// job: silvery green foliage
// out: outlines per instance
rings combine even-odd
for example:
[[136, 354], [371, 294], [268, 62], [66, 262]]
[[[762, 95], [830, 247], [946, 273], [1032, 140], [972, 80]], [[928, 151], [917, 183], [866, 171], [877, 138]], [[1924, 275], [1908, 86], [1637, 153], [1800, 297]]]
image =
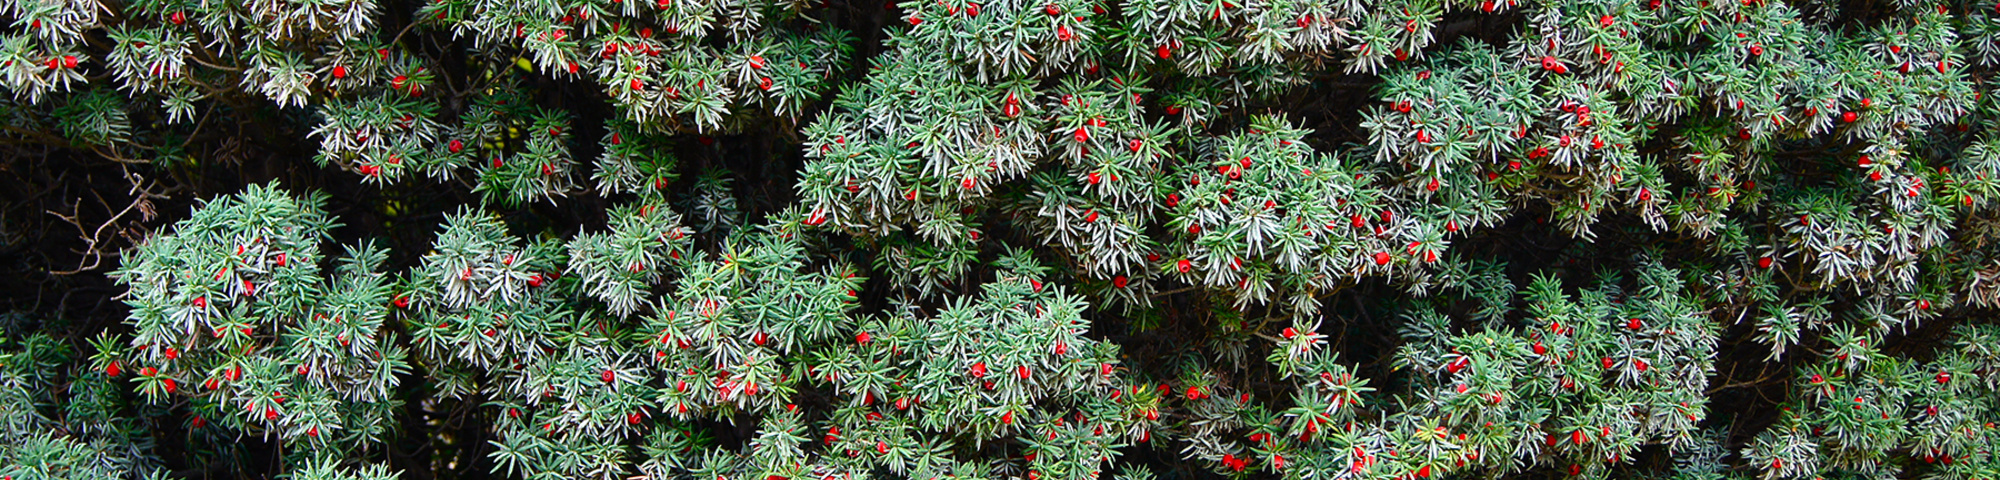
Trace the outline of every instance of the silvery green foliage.
[[678, 176], [674, 169], [679, 165], [671, 151], [672, 143], [661, 136], [642, 133], [636, 124], [622, 120], [611, 120], [606, 123], [606, 133], [598, 144], [603, 151], [596, 161], [596, 167], [592, 174], [592, 179], [600, 196], [609, 196], [620, 193], [662, 196]]
[[126, 322], [134, 329], [127, 349], [115, 355], [109, 341], [99, 346], [107, 369], [136, 373], [139, 392], [151, 403], [189, 402], [226, 413], [203, 421], [274, 434], [289, 443], [352, 448], [382, 442], [400, 402], [390, 396], [408, 370], [401, 342], [384, 324], [392, 301], [389, 279], [380, 269], [388, 253], [367, 243], [347, 248], [330, 273], [323, 270], [320, 248], [333, 224], [322, 209], [323, 196], [294, 197], [274, 186], [252, 186], [240, 194], [208, 202], [164, 234], [147, 240], [129, 253], [114, 277], [132, 289], [126, 301], [133, 309]]
[[681, 225], [682, 216], [662, 205], [640, 201], [611, 210], [608, 231], [580, 234], [568, 243], [568, 271], [578, 276], [583, 292], [604, 303], [611, 312], [619, 316], [628, 316], [653, 299], [652, 287], [659, 284], [690, 250], [689, 228]]
[[[549, 354], [541, 347], [576, 317], [568, 303], [560, 300], [550, 289], [564, 257], [561, 243], [554, 240], [527, 242], [508, 233], [506, 224], [492, 213], [469, 209], [448, 216], [431, 252], [423, 257], [422, 264], [410, 274], [410, 291], [398, 301], [407, 304], [412, 312], [405, 316], [418, 351], [437, 368], [463, 364], [484, 369], [501, 363], [535, 359]], [[447, 391], [464, 394], [469, 386], [452, 381]]]
[[[681, 278], [646, 320], [647, 347], [676, 388], [662, 393], [663, 408], [679, 419], [719, 410], [769, 412], [781, 409], [800, 378], [793, 377], [786, 364], [792, 356], [814, 351], [816, 347], [842, 338], [855, 321], [850, 315], [861, 280], [849, 266], [814, 266], [798, 236], [762, 229], [733, 235], [716, 254], [700, 253], [682, 265]], [[711, 382], [689, 372], [728, 372]], [[681, 389], [682, 381], [696, 384]]]
[[0, 436], [11, 440], [0, 445], [0, 476], [19, 479], [52, 478], [161, 479], [157, 457], [152, 457], [152, 439], [144, 430], [143, 422], [121, 417], [111, 409], [121, 406], [123, 385], [100, 371], [72, 370], [72, 380], [58, 384], [49, 372], [60, 371], [76, 357], [68, 344], [43, 334], [11, 338], [0, 351]]

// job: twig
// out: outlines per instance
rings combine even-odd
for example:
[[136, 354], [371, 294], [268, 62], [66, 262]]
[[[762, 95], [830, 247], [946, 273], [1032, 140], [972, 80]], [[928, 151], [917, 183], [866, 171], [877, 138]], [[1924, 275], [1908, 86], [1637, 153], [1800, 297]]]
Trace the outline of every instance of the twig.
[[1743, 381], [1712, 387], [1704, 391], [1703, 396], [1710, 396], [1719, 391], [1732, 388], [1750, 386], [1756, 385], [1764, 382], [1772, 378], [1768, 372], [1755, 379]]
[[1201, 289], [1201, 286], [1189, 286], [1176, 289], [1154, 293], [1151, 297], [1154, 298], [1159, 298], [1175, 294]]
[[182, 143], [179, 148], [184, 150], [188, 147], [201, 131], [213, 114], [216, 104], [210, 101], [201, 118], [197, 119], [195, 124]]
[[117, 153], [114, 149], [108, 149], [103, 147], [95, 146], [91, 149], [100, 156], [106, 159], [117, 163], [126, 164], [151, 164], [151, 160], [130, 158]]
[[419, 22], [412, 21], [397, 33], [387, 45], [395, 46], [399, 44], [404, 35], [411, 31]]
[[188, 59], [204, 66], [215, 69], [232, 72], [241, 72], [244, 70], [239, 67], [224, 66], [211, 63], [202, 59], [197, 56], [187, 56]]
[[[53, 275], [71, 275], [99, 268], [107, 255], [101, 247], [107, 241], [104, 237], [105, 231], [117, 223], [126, 215], [137, 209], [142, 210], [142, 217], [152, 217], [151, 210], [147, 206], [153, 198], [166, 198], [143, 187], [144, 180], [127, 171], [127, 179], [132, 181], [133, 187], [127, 192], [135, 194], [131, 203], [93, 229], [87, 229], [78, 219], [81, 215], [80, 207], [81, 200], [74, 204], [70, 216], [51, 210], [44, 211], [77, 227], [81, 237], [86, 243], [85, 248], [80, 252], [83, 256], [76, 269], [64, 271], [49, 271]], [[98, 199], [101, 205], [105, 203], [100, 195]]]

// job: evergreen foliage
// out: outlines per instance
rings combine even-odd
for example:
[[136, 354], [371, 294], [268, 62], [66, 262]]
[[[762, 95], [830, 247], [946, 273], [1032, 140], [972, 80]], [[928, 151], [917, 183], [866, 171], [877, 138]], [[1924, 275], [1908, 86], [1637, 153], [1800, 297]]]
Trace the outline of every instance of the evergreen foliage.
[[[1457, 478], [1842, 479], [1847, 478], [2000, 479], [2000, 101], [1988, 95], [2000, 56], [2000, 7], [1963, 2], [1779, 2], [1764, 0], [941, 0], [870, 3], [744, 0], [11, 1], [0, 4], [0, 140], [10, 174], [134, 202], [92, 231], [79, 200], [52, 214], [83, 231], [81, 274], [116, 282], [115, 318], [0, 314], [0, 480], [208, 478], [378, 479], [405, 478], [1148, 480], [1215, 477], [1350, 480]], [[0, 218], [9, 253], [20, 206], [9, 203]], [[172, 194], [201, 203], [155, 213]]]

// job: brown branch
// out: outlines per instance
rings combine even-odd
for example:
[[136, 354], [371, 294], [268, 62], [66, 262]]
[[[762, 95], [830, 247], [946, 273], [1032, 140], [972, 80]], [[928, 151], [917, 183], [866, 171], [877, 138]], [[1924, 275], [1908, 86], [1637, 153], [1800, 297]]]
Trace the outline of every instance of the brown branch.
[[[1702, 393], [1704, 397], [1711, 396], [1719, 391], [1732, 388], [1754, 386], [1761, 384], [1774, 378], [1770, 373], [1765, 372], [1756, 379], [1741, 381], [1709, 388]], [[1764, 370], [1760, 368], [1760, 371]]]
[[[72, 213], [68, 216], [49, 209], [45, 212], [75, 226], [85, 243], [85, 248], [79, 252], [83, 256], [76, 269], [63, 271], [49, 271], [53, 275], [71, 275], [96, 269], [102, 266], [103, 259], [117, 253], [107, 253], [103, 247], [110, 240], [104, 237], [107, 230], [136, 209], [141, 212], [142, 221], [149, 220], [154, 216], [150, 200], [168, 198], [146, 188], [144, 179], [128, 171], [125, 176], [132, 184], [132, 188], [127, 192], [135, 194], [132, 202], [93, 229], [85, 227], [79, 219], [81, 215], [81, 200], [72, 206]], [[109, 209], [108, 203], [98, 196], [98, 201]]]
[[[117, 153], [115, 149], [110, 149], [100, 146], [95, 146], [91, 149], [100, 156], [106, 159], [117, 163], [126, 164], [151, 164], [151, 160], [130, 158]], [[145, 146], [141, 145], [142, 149]]]

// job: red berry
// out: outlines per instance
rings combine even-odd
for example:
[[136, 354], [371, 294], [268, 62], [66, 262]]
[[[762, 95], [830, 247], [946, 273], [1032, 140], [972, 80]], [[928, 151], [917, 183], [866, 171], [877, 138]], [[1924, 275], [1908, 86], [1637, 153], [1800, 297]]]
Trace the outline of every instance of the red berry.
[[1392, 259], [1389, 253], [1383, 252], [1378, 252], [1373, 255], [1374, 262], [1379, 266], [1388, 264]]

